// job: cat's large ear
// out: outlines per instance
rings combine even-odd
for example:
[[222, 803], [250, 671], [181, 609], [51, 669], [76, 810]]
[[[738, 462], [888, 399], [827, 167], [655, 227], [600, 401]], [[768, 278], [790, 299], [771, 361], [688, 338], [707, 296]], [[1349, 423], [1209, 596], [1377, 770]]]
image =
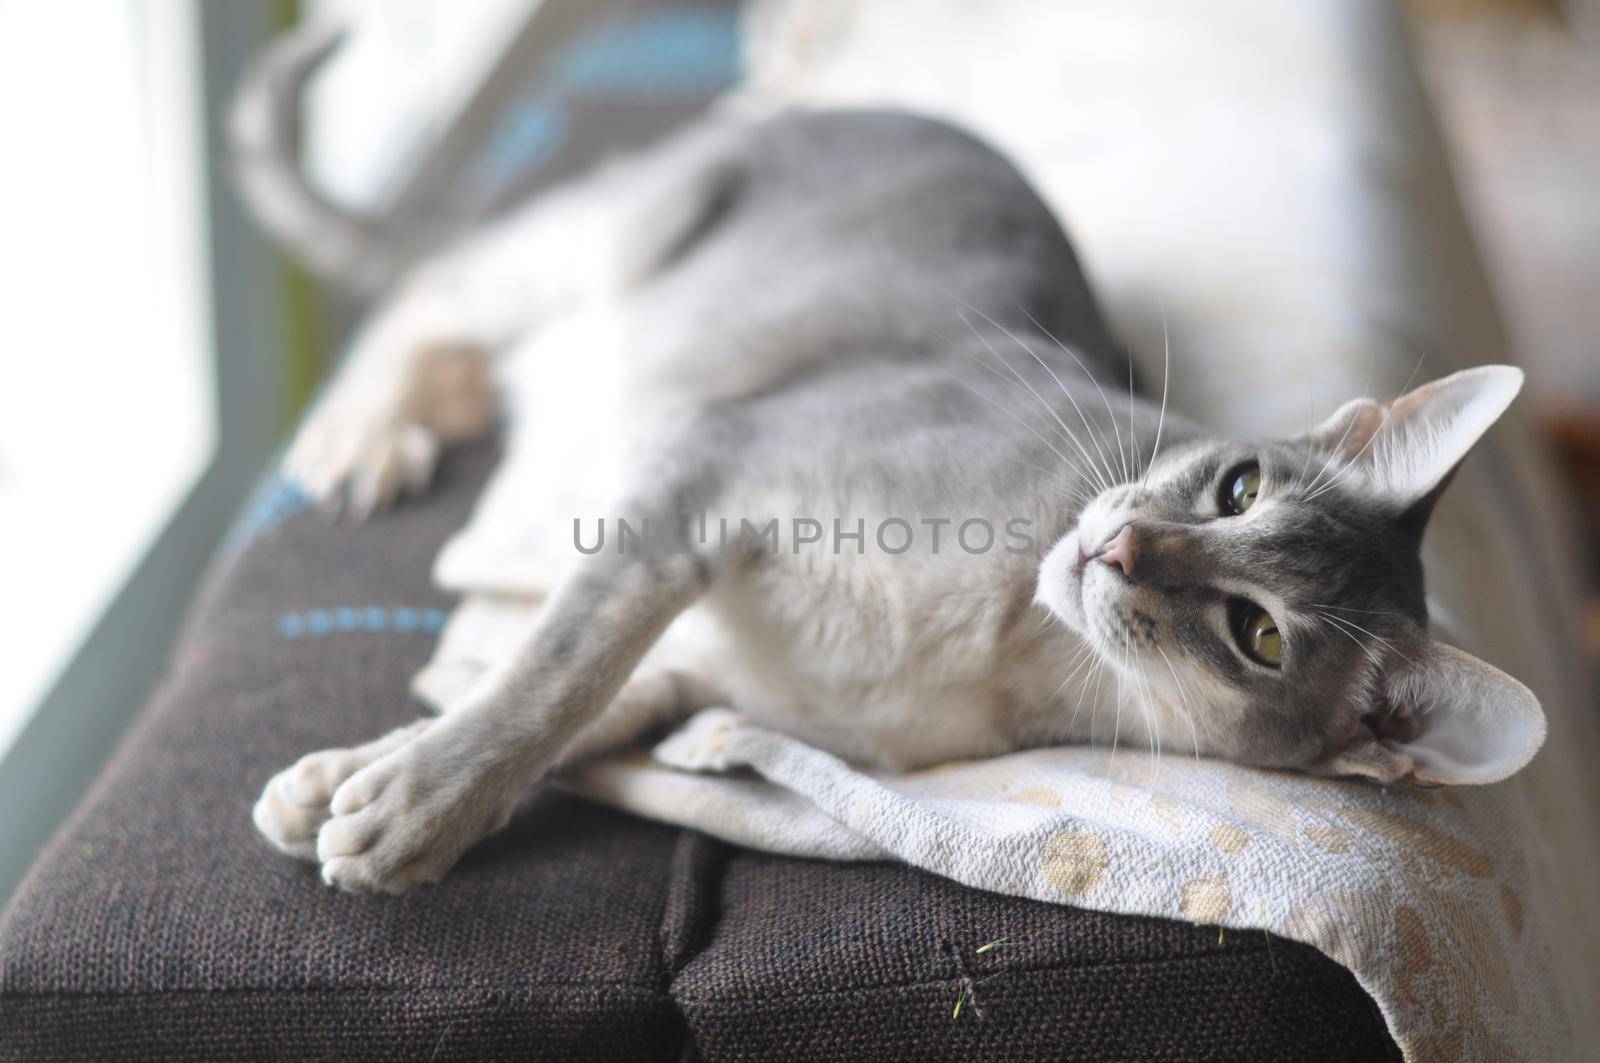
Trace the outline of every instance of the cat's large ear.
[[1424, 520], [1466, 453], [1503, 413], [1522, 387], [1524, 375], [1517, 367], [1494, 364], [1461, 371], [1418, 388], [1388, 403], [1357, 398], [1303, 437], [1330, 455], [1333, 470], [1346, 465], [1379, 493], [1395, 499]]
[[1386, 672], [1381, 698], [1348, 746], [1332, 758], [1326, 767], [1331, 774], [1360, 774], [1388, 782], [1407, 780], [1437, 784], [1487, 784], [1505, 779], [1526, 765], [1544, 742], [1547, 724], [1539, 702], [1522, 683], [1470, 654], [1439, 642], [1429, 642], [1421, 653]]

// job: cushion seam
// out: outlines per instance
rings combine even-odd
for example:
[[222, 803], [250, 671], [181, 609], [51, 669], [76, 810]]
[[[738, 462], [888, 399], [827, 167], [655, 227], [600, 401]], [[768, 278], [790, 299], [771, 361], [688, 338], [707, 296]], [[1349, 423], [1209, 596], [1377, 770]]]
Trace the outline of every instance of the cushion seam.
[[[958, 984], [960, 976], [952, 975], [938, 978], [926, 978], [900, 982], [878, 982], [857, 986], [795, 992], [724, 996], [696, 996], [673, 991], [674, 1000], [699, 1005], [717, 1003], [758, 1003], [770, 1001], [831, 997], [889, 989], [909, 989]], [[1217, 951], [1190, 956], [1127, 960], [1007, 968], [1003, 973], [1045, 973], [1106, 970], [1130, 970], [1153, 965], [1192, 965], [1224, 954]], [[1237, 950], [1236, 955], [1258, 956], [1269, 951], [1264, 947]], [[1362, 995], [1370, 1002], [1372, 997], [1362, 988]], [[985, 972], [986, 977], [1002, 972]], [[997, 979], [996, 986], [1004, 983]]]

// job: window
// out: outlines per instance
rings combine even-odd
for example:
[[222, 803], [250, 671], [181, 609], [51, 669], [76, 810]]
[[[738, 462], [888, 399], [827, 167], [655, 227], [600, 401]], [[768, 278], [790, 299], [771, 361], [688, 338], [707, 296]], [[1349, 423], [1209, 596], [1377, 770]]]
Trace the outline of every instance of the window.
[[6, 664], [0, 671], [0, 755], [9, 748], [44, 694], [204, 470], [215, 442], [199, 46], [195, 6], [180, 0], [128, 0], [84, 5], [53, 0], [10, 0], [0, 4], [0, 122], [8, 159], [0, 178], [0, 288], [6, 328], [0, 347], [0, 640]]

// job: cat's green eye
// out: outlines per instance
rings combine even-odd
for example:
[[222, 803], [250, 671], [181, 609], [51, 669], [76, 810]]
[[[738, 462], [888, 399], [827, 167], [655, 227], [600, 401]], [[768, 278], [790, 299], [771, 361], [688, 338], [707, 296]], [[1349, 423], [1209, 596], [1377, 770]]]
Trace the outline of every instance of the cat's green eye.
[[1251, 603], [1241, 603], [1237, 615], [1237, 629], [1240, 646], [1249, 657], [1258, 663], [1271, 667], [1281, 667], [1282, 653], [1282, 639], [1276, 622], [1267, 611]]
[[1224, 481], [1222, 504], [1224, 512], [1229, 515], [1239, 515], [1250, 509], [1256, 502], [1260, 486], [1260, 469], [1257, 463], [1252, 462], [1236, 469]]

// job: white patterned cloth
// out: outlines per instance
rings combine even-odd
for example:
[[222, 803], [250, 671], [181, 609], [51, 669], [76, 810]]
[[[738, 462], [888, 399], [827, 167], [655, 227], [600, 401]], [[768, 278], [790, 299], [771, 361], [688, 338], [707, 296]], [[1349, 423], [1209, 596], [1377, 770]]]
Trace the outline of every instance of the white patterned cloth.
[[[1572, 558], [1563, 512], [1533, 439], [1515, 412], [1470, 459], [1437, 513], [1425, 547], [1430, 583], [1449, 638], [1521, 678], [1543, 701], [1550, 723], [1548, 746], [1520, 777], [1490, 788], [1430, 791], [1380, 788], [1128, 750], [1056, 748], [897, 776], [873, 775], [719, 709], [703, 713], [654, 750], [595, 764], [569, 778], [573, 788], [624, 808], [767, 851], [848, 860], [893, 857], [981, 889], [1098, 909], [1268, 931], [1311, 944], [1349, 968], [1377, 1002], [1408, 1059], [1573, 1058], [1596, 1042], [1592, 1016], [1600, 1007], [1600, 939], [1587, 909], [1600, 894], [1595, 842], [1599, 751], [1588, 681], [1573, 641]], [[1143, 1], [757, 0], [747, 26], [748, 87], [730, 104], [758, 108], [786, 102], [906, 105], [969, 125], [1012, 155], [1067, 224], [1114, 321], [1148, 380], [1161, 380], [1162, 308], [1171, 329], [1173, 405], [1235, 434], [1302, 429], [1354, 394], [1397, 395], [1427, 352], [1418, 380], [1509, 356], [1394, 9], [1380, 0], [1217, 0], [1198, 6]], [[518, 552], [529, 516], [491, 487], [473, 523], [449, 549], [440, 577], [471, 595], [449, 628], [424, 687], [443, 700], [524, 630], [544, 563]]]
[[[869, 775], [796, 740], [745, 722], [727, 710], [706, 710], [647, 754], [594, 764], [568, 780], [581, 793], [644, 815], [671, 820], [755, 849], [838, 859], [897, 859], [974, 887], [1017, 896], [1237, 928], [1263, 928], [1313, 945], [1353, 971], [1378, 1003], [1408, 1059], [1571, 1058], [1579, 1041], [1571, 999], [1553, 979], [1552, 953], [1567, 931], [1537, 899], [1548, 890], [1503, 788], [1419, 790], [1245, 769], [1215, 761], [1091, 747], [1039, 750], [901, 775]], [[696, 775], [750, 768], [754, 776]]]

